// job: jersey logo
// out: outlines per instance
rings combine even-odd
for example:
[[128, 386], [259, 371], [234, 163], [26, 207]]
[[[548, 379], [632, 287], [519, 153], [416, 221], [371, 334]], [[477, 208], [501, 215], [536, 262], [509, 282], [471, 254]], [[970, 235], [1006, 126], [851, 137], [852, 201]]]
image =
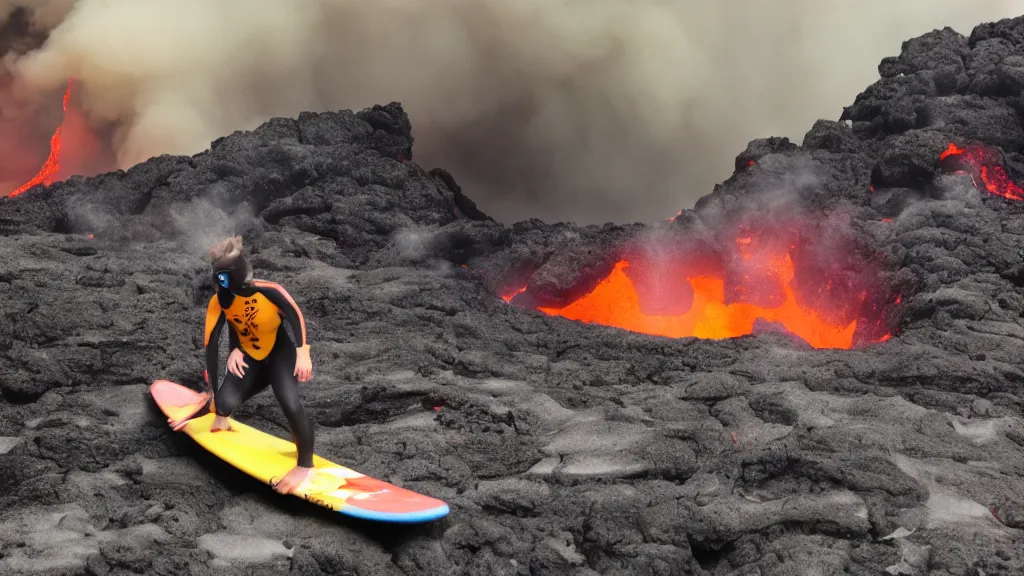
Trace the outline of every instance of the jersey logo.
[[240, 337], [248, 340], [250, 345], [253, 350], [261, 350], [259, 343], [259, 328], [255, 321], [258, 313], [257, 301], [254, 297], [252, 300], [244, 300], [243, 316], [233, 315], [232, 320], [238, 327], [237, 331]]

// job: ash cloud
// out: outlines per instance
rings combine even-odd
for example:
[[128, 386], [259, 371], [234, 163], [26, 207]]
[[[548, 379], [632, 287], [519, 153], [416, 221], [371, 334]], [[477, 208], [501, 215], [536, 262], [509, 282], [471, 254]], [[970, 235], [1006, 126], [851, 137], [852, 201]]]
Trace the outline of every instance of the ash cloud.
[[232, 130], [253, 128], [273, 115], [294, 116], [300, 111], [363, 107], [398, 99], [410, 113], [415, 129], [417, 162], [449, 169], [482, 209], [507, 222], [531, 217], [582, 222], [662, 220], [693, 203], [731, 173], [733, 159], [751, 138], [777, 134], [800, 141], [807, 126], [819, 117], [835, 118], [862, 88], [876, 78], [880, 58], [898, 53], [902, 40], [948, 24], [964, 34], [978, 23], [1024, 13], [1024, 0], [977, 3], [869, 0], [830, 2], [796, 0], [735, 6], [698, 0], [588, 2], [444, 0], [429, 2], [311, 0], [298, 9], [290, 0], [149, 0], [79, 0], [72, 9], [70, 0], [0, 1], [0, 18], [14, 5], [28, 6], [34, 27], [51, 31], [43, 47], [6, 60], [25, 94], [58, 91], [72, 75], [81, 81], [82, 105], [94, 122], [113, 124], [112, 145], [122, 168], [162, 153], [193, 154]]

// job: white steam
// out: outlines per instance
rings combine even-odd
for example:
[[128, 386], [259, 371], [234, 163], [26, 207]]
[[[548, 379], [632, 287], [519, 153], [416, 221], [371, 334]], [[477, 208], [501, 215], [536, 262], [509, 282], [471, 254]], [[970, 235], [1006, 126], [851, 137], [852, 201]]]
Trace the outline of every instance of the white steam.
[[17, 60], [13, 67], [24, 87], [37, 92], [59, 90], [71, 75], [80, 79], [84, 106], [93, 120], [117, 123], [113, 144], [122, 168], [162, 153], [196, 153], [232, 130], [253, 128], [271, 116], [401, 101], [413, 119], [416, 158], [422, 165], [447, 167], [482, 209], [505, 222], [533, 216], [589, 222], [666, 219], [689, 205], [730, 174], [734, 156], [753, 138], [778, 134], [799, 141], [817, 118], [835, 118], [876, 75], [879, 59], [899, 52], [901, 41], [947, 24], [966, 34], [978, 23], [1024, 13], [1024, 0], [965, 2], [957, 0], [786, 0], [742, 3], [701, 0], [370, 0], [79, 0], [68, 13], [69, 0], [0, 1], [0, 19], [11, 5], [30, 5], [37, 28], [54, 28], [45, 47]]
[[215, 191], [216, 183], [203, 196], [193, 199], [189, 204], [177, 205], [170, 209], [168, 217], [176, 232], [175, 236], [179, 238], [186, 249], [191, 253], [206, 255], [207, 251], [226, 238], [240, 234], [246, 227], [246, 222], [255, 216], [247, 207], [229, 215], [215, 205], [208, 199]]

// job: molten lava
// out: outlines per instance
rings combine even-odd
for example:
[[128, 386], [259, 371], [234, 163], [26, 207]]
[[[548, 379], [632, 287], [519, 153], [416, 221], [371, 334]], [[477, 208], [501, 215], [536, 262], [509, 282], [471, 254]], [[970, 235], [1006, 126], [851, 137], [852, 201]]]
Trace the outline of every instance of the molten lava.
[[[869, 284], [847, 270], [829, 269], [840, 257], [812, 253], [778, 230], [759, 236], [741, 235], [716, 258], [688, 261], [659, 261], [636, 256], [618, 261], [608, 276], [599, 282], [593, 290], [564, 307], [537, 307], [543, 313], [582, 322], [612, 326], [635, 332], [677, 338], [725, 339], [752, 334], [761, 326], [773, 325], [801, 338], [815, 348], [853, 348], [860, 318], [868, 298]], [[892, 337], [880, 322], [865, 340], [878, 343]], [[503, 299], [510, 302], [527, 287], [502, 293]]]
[[521, 293], [525, 291], [527, 287], [523, 285], [523, 287], [517, 289], [509, 290], [502, 294], [501, 298], [507, 302], [510, 302], [514, 297]]
[[752, 334], [757, 319], [778, 323], [816, 348], [850, 348], [856, 328], [856, 320], [844, 325], [834, 325], [825, 320], [812, 309], [800, 305], [790, 284], [793, 276], [793, 265], [787, 254], [770, 264], [778, 273], [784, 295], [784, 301], [777, 306], [767, 307], [744, 302], [726, 303], [726, 283], [723, 278], [710, 276], [685, 277], [693, 292], [693, 301], [689, 310], [683, 314], [655, 316], [643, 313], [637, 292], [625, 272], [630, 263], [624, 260], [617, 264], [610, 275], [588, 295], [563, 308], [539, 308], [542, 312], [575, 320], [619, 327], [631, 331], [676, 338], [693, 336], [705, 339], [720, 339]]
[[[940, 156], [940, 162], [945, 162], [949, 159], [957, 160], [969, 169], [977, 187], [979, 177], [986, 192], [1014, 200], [1024, 200], [1024, 189], [1015, 183], [1006, 172], [1000, 161], [992, 152], [981, 146], [972, 146], [963, 148], [951, 143], [948, 147]], [[967, 170], [958, 170], [958, 172], [967, 172]]]
[[[50, 142], [50, 152], [48, 157], [39, 171], [34, 177], [8, 195], [10, 197], [18, 196], [33, 187], [42, 184], [49, 184], [55, 181], [56, 177], [60, 170], [60, 164], [61, 144], [63, 123], [55, 130]], [[73, 78], [69, 82], [63, 98], [63, 109], [66, 115], [73, 82]]]
[[84, 112], [75, 102], [72, 86], [77, 93], [79, 83], [70, 78], [62, 100], [63, 116], [62, 121], [51, 137], [49, 155], [36, 175], [7, 196], [18, 196], [36, 185], [48, 185], [75, 175], [89, 176], [116, 169], [116, 157], [111, 147], [105, 143], [102, 128], [99, 134], [95, 132]]

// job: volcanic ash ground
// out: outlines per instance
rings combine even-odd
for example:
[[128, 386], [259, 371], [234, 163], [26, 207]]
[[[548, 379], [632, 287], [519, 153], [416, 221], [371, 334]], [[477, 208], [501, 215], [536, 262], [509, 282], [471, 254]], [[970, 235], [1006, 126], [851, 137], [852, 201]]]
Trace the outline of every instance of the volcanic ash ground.
[[[272, 119], [254, 132], [229, 135], [195, 157], [159, 157], [126, 171], [57, 181], [0, 202], [0, 352], [0, 507], [0, 572], [7, 574], [328, 574], [547, 575], [1024, 574], [1024, 437], [1021, 354], [1024, 331], [1024, 191], [1019, 187], [1024, 139], [1024, 18], [979, 26], [968, 39], [946, 28], [909, 41], [837, 121], [818, 121], [799, 146], [777, 137], [754, 141], [736, 159], [736, 172], [695, 206], [654, 225], [586, 227], [529, 221], [506, 227], [482, 213], [445, 170], [425, 171], [414, 162], [410, 122], [400, 105]], [[316, 375], [301, 394], [316, 424], [316, 451], [331, 460], [451, 503], [451, 516], [431, 526], [398, 527], [354, 521], [274, 493], [171, 432], [145, 391], [160, 377], [201, 388], [203, 310], [213, 290], [203, 250], [231, 232], [243, 234], [258, 276], [283, 283], [305, 311]], [[239, 410], [237, 419], [287, 438], [286, 420], [268, 391]]]

